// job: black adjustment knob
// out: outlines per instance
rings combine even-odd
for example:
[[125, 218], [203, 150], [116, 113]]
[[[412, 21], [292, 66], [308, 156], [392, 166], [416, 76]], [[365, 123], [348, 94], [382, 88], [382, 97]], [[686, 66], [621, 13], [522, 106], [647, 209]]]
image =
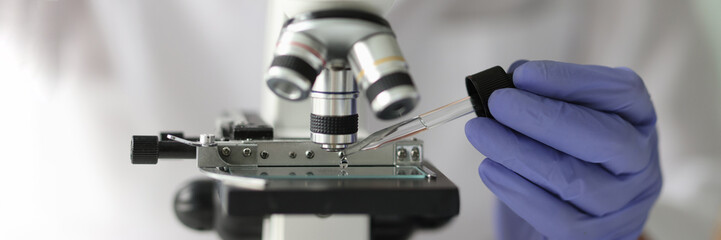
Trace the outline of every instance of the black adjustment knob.
[[159, 156], [159, 142], [157, 136], [132, 136], [131, 147], [131, 160], [132, 164], [157, 164]]
[[515, 88], [511, 74], [507, 74], [503, 68], [499, 66], [496, 66], [483, 71], [466, 77], [466, 85], [468, 94], [471, 98], [471, 102], [478, 117], [484, 117], [493, 118], [488, 107], [488, 100], [493, 91], [504, 88]]
[[[208, 230], [213, 228], [215, 216], [215, 204], [214, 199], [215, 189], [215, 185], [214, 181], [205, 179], [200, 179], [193, 181], [181, 189], [177, 192], [174, 201], [174, 211], [179, 221], [188, 227], [197, 230]], [[235, 225], [234, 227], [244, 227]]]

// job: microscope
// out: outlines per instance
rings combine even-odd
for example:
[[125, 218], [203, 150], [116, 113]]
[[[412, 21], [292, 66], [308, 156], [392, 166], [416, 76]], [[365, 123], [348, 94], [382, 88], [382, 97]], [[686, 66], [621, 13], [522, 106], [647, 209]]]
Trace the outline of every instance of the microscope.
[[132, 137], [131, 158], [133, 164], [156, 164], [159, 159], [196, 159], [199, 169], [210, 179], [193, 181], [178, 191], [174, 204], [176, 216], [187, 227], [200, 230], [214, 230], [224, 239], [406, 239], [417, 229], [435, 228], [445, 224], [458, 214], [460, 206], [458, 188], [423, 156], [423, 141], [416, 139], [400, 140], [377, 149], [359, 152], [346, 159], [342, 152], [365, 135], [359, 127], [359, 110], [365, 103], [357, 104], [359, 98], [366, 98], [369, 112], [381, 120], [397, 119], [413, 110], [420, 98], [391, 26], [382, 16], [393, 1], [299, 1], [282, 0], [269, 2], [269, 31], [273, 42], [268, 48], [270, 59], [264, 81], [267, 86], [260, 113], [228, 111], [216, 121], [216, 133], [186, 138], [182, 132], [161, 132], [159, 136], [137, 135]]

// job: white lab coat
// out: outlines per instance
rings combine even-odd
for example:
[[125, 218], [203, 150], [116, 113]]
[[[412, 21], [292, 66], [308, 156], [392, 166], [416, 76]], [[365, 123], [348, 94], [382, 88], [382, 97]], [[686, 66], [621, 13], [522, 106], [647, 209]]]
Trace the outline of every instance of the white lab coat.
[[[265, 56], [265, 1], [127, 1], [0, 1], [0, 77], [3, 83], [1, 108], [16, 117], [3, 119], [2, 132], [12, 137], [0, 142], [11, 149], [1, 184], [16, 197], [1, 205], [0, 238], [15, 239], [57, 236], [75, 239], [217, 239], [216, 235], [196, 232], [181, 226], [171, 211], [173, 193], [186, 181], [199, 176], [193, 161], [163, 162], [153, 167], [131, 166], [128, 157], [128, 140], [132, 134], [154, 134], [161, 130], [185, 130], [188, 135], [214, 131], [214, 119], [222, 109], [260, 109], [259, 100]], [[721, 203], [721, 180], [715, 173], [720, 170], [721, 100], [719, 96], [719, 58], [715, 58], [712, 37], [694, 4], [681, 1], [513, 1], [399, 1], [387, 15], [396, 34], [422, 97], [415, 114], [462, 97], [465, 93], [462, 77], [494, 65], [506, 67], [516, 59], [547, 59], [579, 63], [632, 67], [644, 78], [658, 112], [664, 188], [645, 229], [656, 239], [710, 239]], [[443, 229], [417, 232], [413, 239], [493, 239], [492, 207], [496, 200], [479, 179], [476, 168], [483, 158], [466, 140], [463, 131], [463, 119], [423, 134], [426, 156], [459, 186], [461, 197], [461, 214]], [[387, 123], [367, 117], [369, 130], [376, 130]]]

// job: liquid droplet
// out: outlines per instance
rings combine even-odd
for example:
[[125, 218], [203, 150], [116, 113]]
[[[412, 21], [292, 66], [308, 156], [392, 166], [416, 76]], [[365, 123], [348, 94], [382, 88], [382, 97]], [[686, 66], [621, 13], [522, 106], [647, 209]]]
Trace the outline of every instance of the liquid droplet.
[[346, 157], [343, 157], [340, 162], [340, 168], [342, 169], [346, 169], [348, 167], [349, 163], [350, 162], [348, 162]]

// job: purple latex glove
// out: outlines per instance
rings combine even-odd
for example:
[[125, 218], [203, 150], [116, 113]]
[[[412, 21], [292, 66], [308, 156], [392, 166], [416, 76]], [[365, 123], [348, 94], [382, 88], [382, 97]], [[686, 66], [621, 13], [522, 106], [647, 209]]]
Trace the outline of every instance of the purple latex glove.
[[648, 215], [661, 190], [662, 180], [659, 162], [655, 112], [649, 95], [640, 77], [629, 69], [574, 64], [546, 61], [519, 61], [510, 66], [516, 89], [498, 89], [489, 98], [489, 108], [495, 119], [477, 118], [470, 120], [465, 127], [467, 137], [476, 149], [487, 157], [479, 167], [479, 174], [485, 184], [500, 200], [496, 212], [498, 239], [636, 239], [641, 233]]

